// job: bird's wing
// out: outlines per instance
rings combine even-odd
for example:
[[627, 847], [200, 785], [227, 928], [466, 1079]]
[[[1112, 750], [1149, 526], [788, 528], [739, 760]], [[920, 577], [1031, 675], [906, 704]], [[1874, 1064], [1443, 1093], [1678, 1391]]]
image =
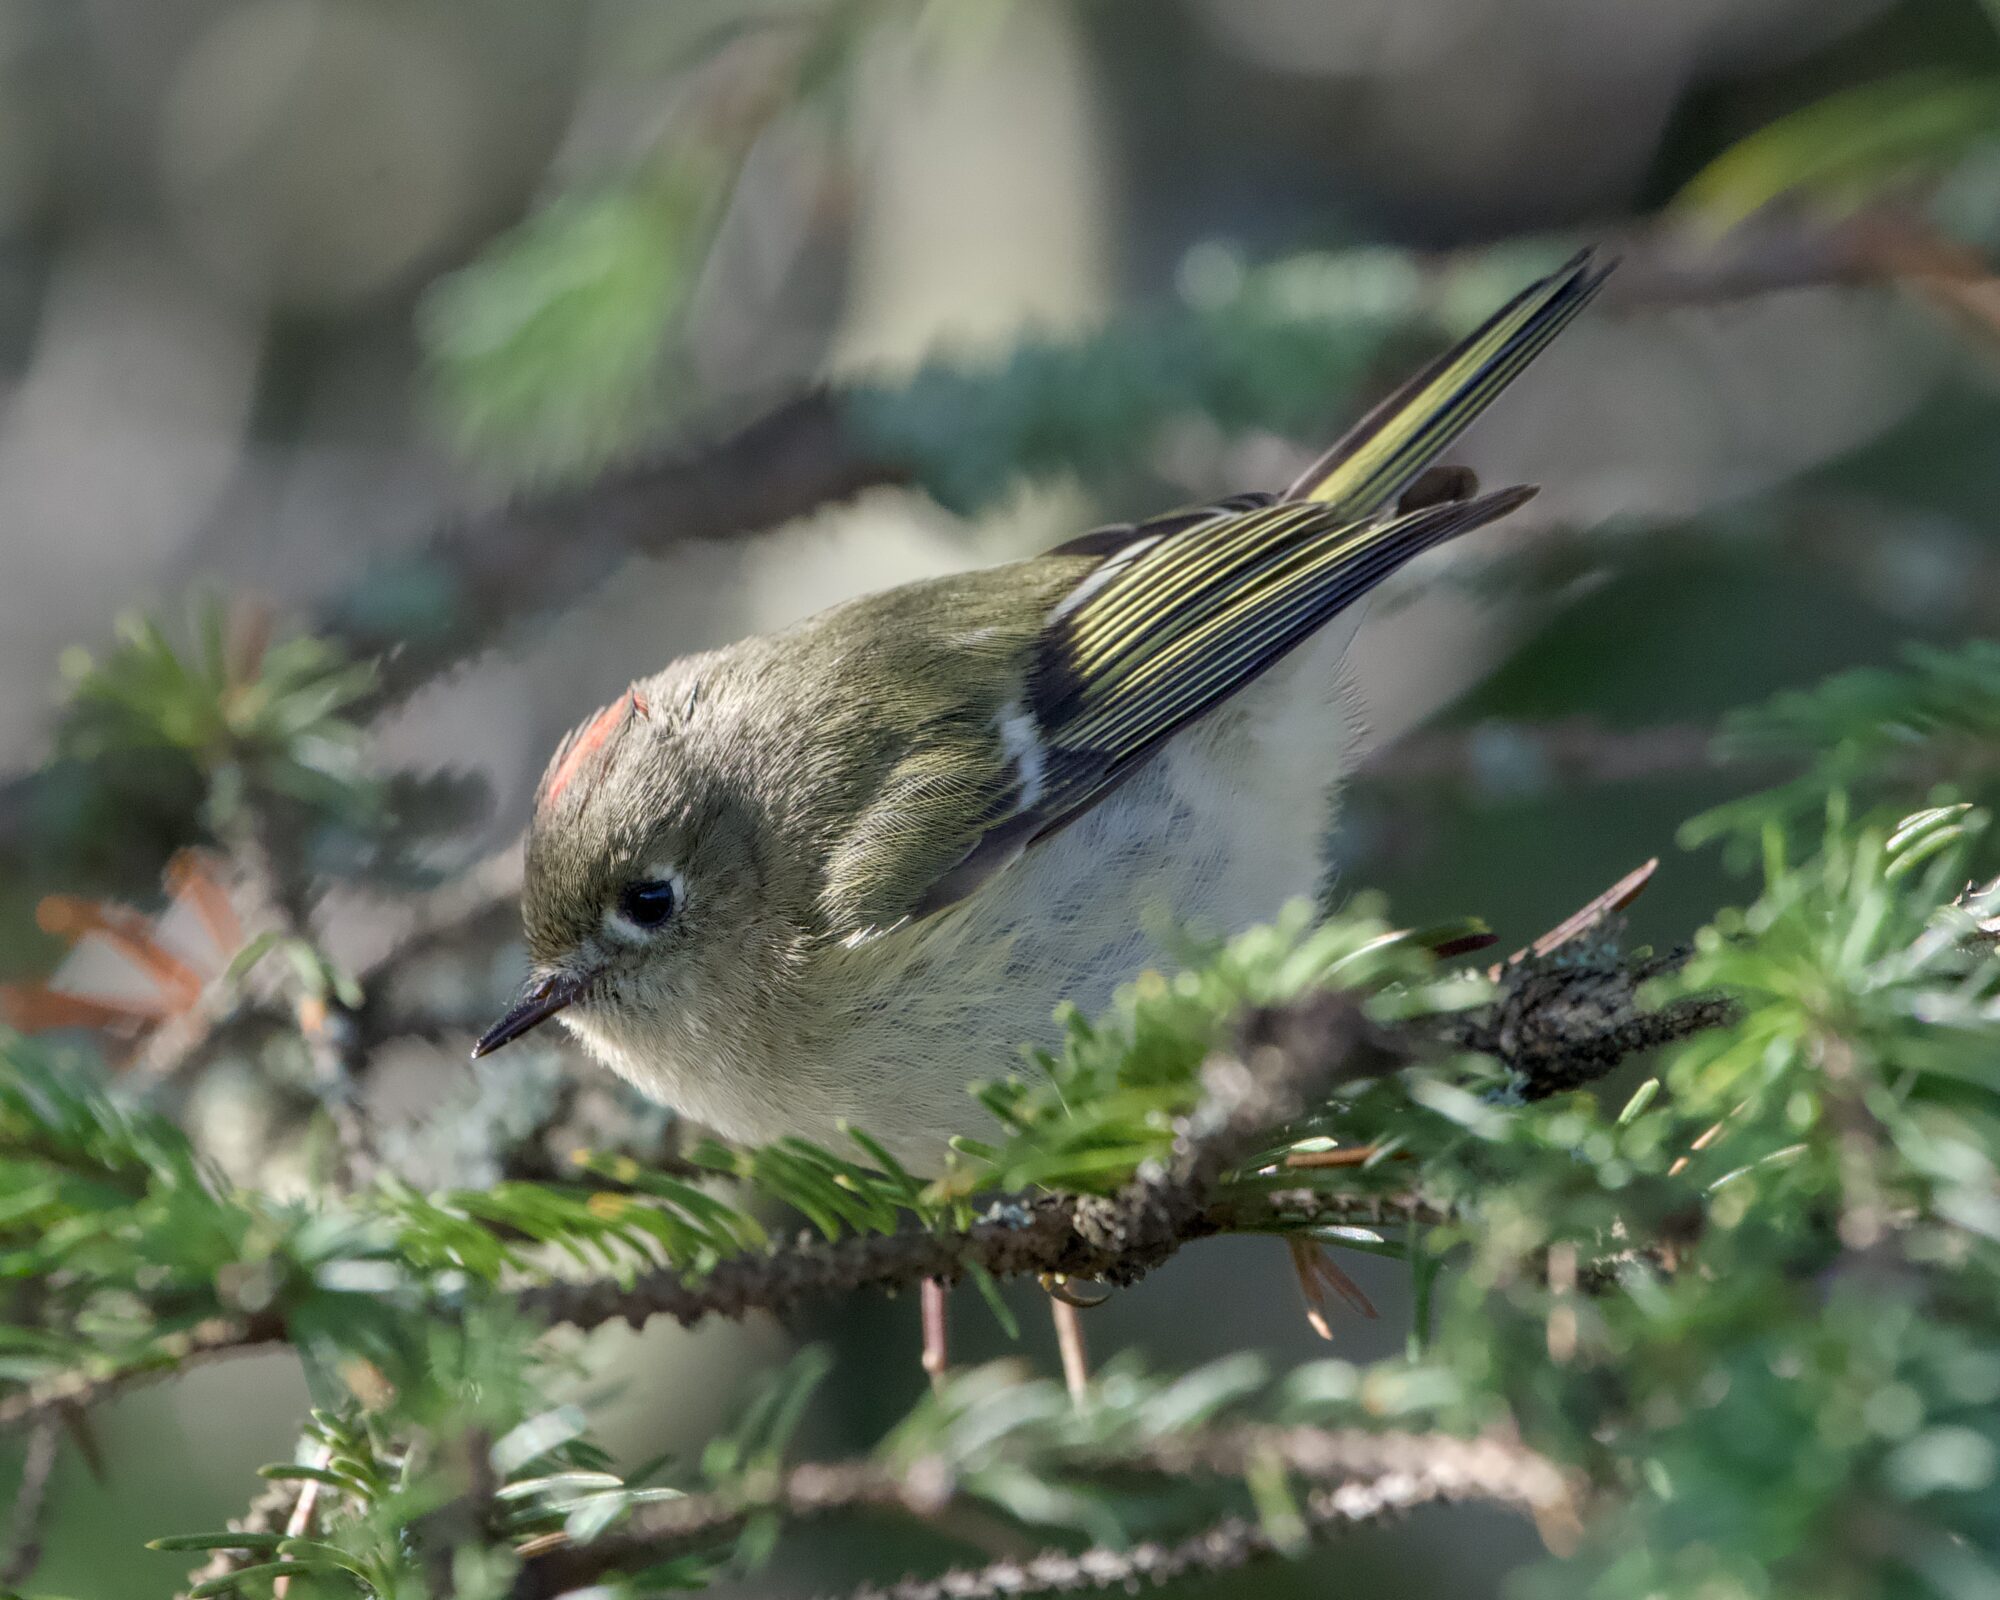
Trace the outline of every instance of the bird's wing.
[[1510, 512], [1534, 492], [1524, 488], [1473, 498], [1470, 474], [1425, 470], [1593, 297], [1609, 270], [1585, 252], [1522, 294], [1374, 408], [1281, 497], [1257, 493], [1086, 534], [1048, 553], [1051, 568], [1081, 572], [1054, 600], [1026, 649], [1027, 671], [1016, 696], [978, 711], [990, 730], [991, 760], [965, 761], [962, 716], [939, 741], [916, 736], [832, 868], [830, 898], [834, 924], [853, 939], [946, 908], [1107, 794], [1165, 739], [1230, 696], [1421, 551]]
[[1002, 757], [989, 804], [960, 853], [913, 901], [907, 915], [920, 918], [959, 901], [1032, 845], [1102, 800], [1168, 737], [1253, 681], [1277, 660], [1419, 553], [1514, 510], [1535, 491], [1518, 487], [1377, 521], [1351, 522], [1321, 502], [1280, 503], [1224, 515], [1166, 538], [1143, 538], [1106, 562], [1056, 607], [1036, 648], [1021, 699], [1002, 707], [995, 726]]

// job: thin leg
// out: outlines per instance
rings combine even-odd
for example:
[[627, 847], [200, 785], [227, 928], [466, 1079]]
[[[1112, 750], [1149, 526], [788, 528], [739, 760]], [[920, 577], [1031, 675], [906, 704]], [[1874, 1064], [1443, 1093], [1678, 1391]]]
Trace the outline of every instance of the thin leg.
[[922, 1365], [935, 1389], [941, 1386], [948, 1364], [947, 1288], [940, 1279], [925, 1278], [920, 1289], [923, 1346]]
[[1080, 1408], [1085, 1404], [1089, 1373], [1088, 1357], [1077, 1303], [1058, 1295], [1050, 1300], [1066, 1386], [1073, 1406]]

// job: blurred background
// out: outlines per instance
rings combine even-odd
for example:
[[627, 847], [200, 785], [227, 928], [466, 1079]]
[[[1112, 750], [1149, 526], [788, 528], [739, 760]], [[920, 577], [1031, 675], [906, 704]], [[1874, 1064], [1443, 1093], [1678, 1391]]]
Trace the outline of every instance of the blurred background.
[[[1337, 893], [1378, 887], [1406, 922], [1476, 913], [1513, 949], [1650, 855], [1666, 862], [1633, 916], [1639, 938], [1674, 942], [1737, 892], [1717, 852], [1677, 848], [1676, 825], [1744, 784], [1699, 754], [1722, 712], [1837, 669], [1986, 630], [2000, 608], [1993, 299], [1982, 263], [2000, 227], [2000, 17], [1971, 0], [982, 0], [978, 5], [726, 0], [3, 0], [0, 49], [0, 772], [24, 772], [48, 756], [65, 650], [103, 651], [121, 612], [181, 618], [191, 595], [255, 597], [288, 624], [370, 592], [393, 612], [412, 552], [525, 496], [579, 493], [610, 465], [712, 438], [823, 381], [927, 407], [912, 379], [943, 372], [940, 432], [1024, 371], [1014, 351], [1074, 351], [1073, 386], [1124, 395], [1154, 349], [1171, 386], [1180, 322], [1245, 305], [1303, 324], [1368, 328], [1345, 385], [1300, 393], [1315, 367], [1221, 421], [1192, 407], [1098, 452], [1033, 442], [982, 465], [980, 439], [947, 442], [929, 494], [886, 488], [768, 532], [651, 555], [421, 686], [370, 732], [366, 763], [476, 776], [427, 865], [495, 898], [478, 957], [441, 974], [468, 1026], [399, 1043], [365, 1091], [416, 1182], [490, 1180], [494, 1127], [528, 1094], [604, 1139], [660, 1123], [547, 1044], [474, 1076], [466, 1039], [520, 969], [504, 905], [509, 853], [545, 756], [565, 727], [662, 662], [890, 583], [1034, 551], [1087, 526], [1234, 489], [1276, 485], [1404, 370], [1580, 243], [1612, 240], [1627, 256], [1619, 280], [1456, 453], [1488, 479], [1545, 485], [1506, 529], [1427, 561], [1377, 602], [1354, 655], [1355, 687], [1379, 754], [1347, 795]], [[253, 1465], [288, 1452], [304, 1386], [289, 1356], [205, 1371], [95, 1417], [99, 1478], [66, 1452], [41, 1584], [85, 1594], [167, 1592], [187, 1563], [138, 1548], [150, 1533], [217, 1524], [250, 1497]], [[600, 1437], [628, 1460], [697, 1446], [789, 1346], [825, 1340], [842, 1363], [808, 1448], [840, 1454], [899, 1417], [920, 1388], [915, 1305], [863, 1299], [799, 1323], [599, 1335], [580, 1349], [576, 1393], [600, 1403]], [[1167, 1367], [1250, 1347], [1285, 1363], [1319, 1352], [1281, 1248], [1209, 1244], [1084, 1319], [1097, 1357], [1136, 1346]], [[1497, 1595], [1534, 1536], [1494, 1516], [1463, 1512], [1364, 1537], [1251, 1581], [1259, 1594]], [[243, 1180], [284, 1191], [309, 1160], [248, 1059], [186, 1096], [211, 1151]], [[53, 888], [145, 896], [125, 862], [17, 849], [0, 879], [0, 970], [42, 975], [61, 954], [32, 913]], [[877, 1530], [791, 1546], [753, 1589], [832, 1592], [883, 1566]], [[1364, 1360], [1405, 1338], [1408, 1304], [1393, 1263], [1350, 1262], [1381, 1316], [1338, 1318], [1336, 1353]], [[328, 905], [332, 947], [363, 967], [408, 919], [407, 899], [357, 886]], [[958, 1306], [957, 1351], [1055, 1363], [1031, 1292], [1017, 1348], [971, 1295]], [[510, 581], [561, 586], [574, 554], [556, 521]]]

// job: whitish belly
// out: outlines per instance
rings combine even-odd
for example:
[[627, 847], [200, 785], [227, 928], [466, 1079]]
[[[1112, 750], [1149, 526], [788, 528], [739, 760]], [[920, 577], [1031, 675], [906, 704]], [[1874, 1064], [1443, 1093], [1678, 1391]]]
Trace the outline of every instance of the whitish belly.
[[1021, 1046], [1053, 1042], [1055, 1006], [1071, 999], [1089, 1015], [1105, 1008], [1118, 984], [1171, 958], [1160, 937], [1171, 929], [1223, 936], [1272, 918], [1289, 900], [1320, 891], [1335, 788], [1359, 737], [1338, 670], [1353, 624], [1343, 619], [1243, 693], [1178, 736], [1103, 803], [1043, 842], [952, 911], [852, 952], [871, 969], [817, 1055], [832, 1070], [791, 1081], [777, 1101], [787, 1130], [825, 1139], [839, 1116], [865, 1127], [920, 1170], [934, 1167], [950, 1132], [985, 1132], [965, 1086], [1019, 1066]]

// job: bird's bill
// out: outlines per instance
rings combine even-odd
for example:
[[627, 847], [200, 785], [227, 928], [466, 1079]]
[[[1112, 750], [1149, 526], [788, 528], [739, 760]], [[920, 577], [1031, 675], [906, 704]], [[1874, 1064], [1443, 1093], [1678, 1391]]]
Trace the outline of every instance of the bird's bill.
[[538, 1026], [579, 999], [588, 985], [588, 978], [564, 974], [555, 974], [530, 980], [518, 1001], [474, 1044], [471, 1054], [475, 1059], [490, 1054]]

